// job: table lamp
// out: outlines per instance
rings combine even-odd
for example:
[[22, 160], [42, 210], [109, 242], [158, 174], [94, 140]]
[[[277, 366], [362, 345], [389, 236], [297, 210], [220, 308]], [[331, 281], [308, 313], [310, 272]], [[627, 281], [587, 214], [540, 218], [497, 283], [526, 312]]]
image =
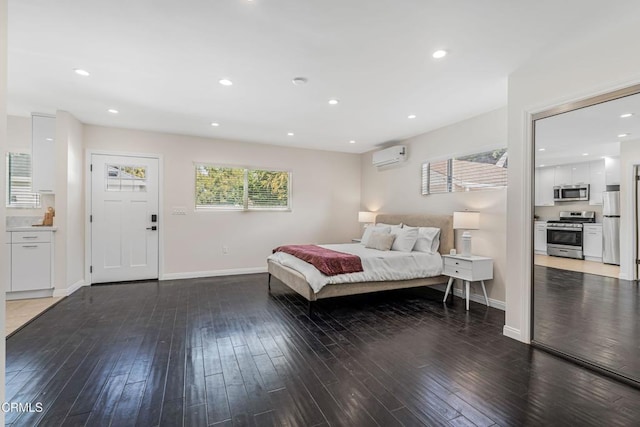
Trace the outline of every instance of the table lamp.
[[472, 237], [469, 230], [474, 230], [479, 229], [479, 212], [464, 211], [462, 212], [453, 212], [453, 228], [458, 229], [465, 230], [462, 236], [462, 251], [461, 255], [467, 257], [471, 257], [471, 241]]
[[375, 221], [376, 214], [373, 212], [364, 211], [360, 211], [358, 214], [358, 222], [360, 223], [364, 223], [365, 225], [364, 227], [366, 228], [368, 223], [369, 224], [374, 223]]

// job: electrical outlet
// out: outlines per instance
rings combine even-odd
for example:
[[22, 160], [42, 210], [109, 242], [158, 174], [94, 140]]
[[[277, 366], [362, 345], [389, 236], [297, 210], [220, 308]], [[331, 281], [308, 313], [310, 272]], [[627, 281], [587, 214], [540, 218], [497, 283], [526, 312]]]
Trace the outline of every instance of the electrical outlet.
[[173, 207], [172, 210], [172, 215], [177, 215], [182, 216], [186, 215], [186, 208], [184, 207]]
[[222, 252], [224, 255], [228, 255], [229, 253], [229, 247], [225, 245], [223, 245], [222, 248]]

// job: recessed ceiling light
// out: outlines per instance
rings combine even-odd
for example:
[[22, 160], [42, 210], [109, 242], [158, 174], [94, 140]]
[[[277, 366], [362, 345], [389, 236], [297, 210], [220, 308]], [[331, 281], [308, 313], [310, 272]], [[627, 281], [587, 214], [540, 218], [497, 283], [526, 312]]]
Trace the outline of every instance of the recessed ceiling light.
[[220, 79], [219, 82], [222, 85], [226, 86], [230, 86], [234, 83], [231, 80], [227, 79]]
[[540, 152], [547, 150], [544, 148], [539, 148], [538, 151], [542, 151]]
[[412, 114], [408, 116], [408, 119], [415, 119], [417, 116], [413, 114]]
[[75, 68], [74, 71], [75, 73], [81, 76], [85, 76], [85, 77], [90, 75], [91, 74], [87, 71], [83, 69]]
[[433, 51], [432, 57], [436, 59], [438, 59], [442, 58], [446, 56], [448, 52], [445, 50], [438, 50], [434, 52]]
[[45, 140], [50, 142], [53, 141], [53, 138], [45, 138]]
[[294, 133], [292, 132], [288, 132], [287, 135], [290, 136], [294, 136]]
[[582, 153], [583, 156], [587, 156], [590, 154], [588, 153]]
[[119, 112], [118, 110], [114, 109], [108, 109], [107, 111], [112, 114], [118, 114]]
[[350, 144], [354, 144], [357, 142], [354, 140], [350, 140], [349, 142]]
[[303, 85], [307, 83], [308, 81], [308, 79], [304, 77], [296, 77], [292, 79], [292, 83], [295, 85]]
[[219, 125], [220, 124], [216, 122], [212, 122], [211, 125], [213, 127], [218, 127]]
[[331, 105], [337, 105], [339, 102], [339, 100], [337, 99], [331, 99], [327, 102]]
[[625, 113], [619, 116], [622, 118], [627, 118], [633, 116], [633, 113]]
[[621, 133], [623, 134], [619, 134], [618, 137], [619, 138], [627, 137], [629, 134], [627, 133]]
[[541, 165], [538, 166], [540, 167], [545, 167], [545, 164], [541, 164]]

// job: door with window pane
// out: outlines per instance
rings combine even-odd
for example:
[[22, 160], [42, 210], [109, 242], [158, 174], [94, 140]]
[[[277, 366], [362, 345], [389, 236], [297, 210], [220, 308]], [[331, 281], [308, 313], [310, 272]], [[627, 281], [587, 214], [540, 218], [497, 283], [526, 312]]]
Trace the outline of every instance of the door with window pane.
[[91, 263], [92, 268], [91, 283], [99, 283], [151, 279], [158, 278], [159, 229], [158, 222], [158, 198], [159, 194], [158, 177], [159, 162], [157, 158], [99, 155], [93, 154], [91, 164], [91, 246], [92, 250]]

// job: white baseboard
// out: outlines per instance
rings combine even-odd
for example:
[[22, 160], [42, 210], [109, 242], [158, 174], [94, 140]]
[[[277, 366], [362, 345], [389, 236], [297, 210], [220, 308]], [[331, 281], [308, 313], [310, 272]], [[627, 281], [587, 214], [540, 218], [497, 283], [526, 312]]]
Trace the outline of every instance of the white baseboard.
[[[506, 305], [504, 301], [489, 298], [489, 306], [500, 310], [505, 311], [506, 309]], [[486, 305], [484, 295], [480, 294], [470, 293], [470, 300], [481, 304]], [[454, 295], [464, 299], [464, 294], [463, 290], [458, 288], [454, 288], [453, 291]], [[446, 285], [437, 285], [432, 287], [444, 293], [446, 290]]]
[[6, 300], [17, 300], [26, 299], [41, 298], [45, 298], [55, 296], [52, 289], [45, 289], [43, 290], [26, 291], [10, 292], [6, 292]]
[[80, 288], [80, 287], [85, 286], [85, 281], [82, 279], [76, 282], [68, 287], [64, 289], [55, 289], [52, 296], [57, 297], [68, 296], [72, 294]]
[[266, 266], [264, 267], [244, 268], [206, 271], [192, 272], [174, 273], [166, 273], [158, 280], [170, 280], [183, 279], [198, 278], [222, 276], [247, 274], [264, 273], [268, 272]]
[[521, 334], [521, 331], [518, 329], [516, 329], [507, 325], [504, 325], [503, 330], [503, 335], [516, 340], [519, 341], [523, 342]]

